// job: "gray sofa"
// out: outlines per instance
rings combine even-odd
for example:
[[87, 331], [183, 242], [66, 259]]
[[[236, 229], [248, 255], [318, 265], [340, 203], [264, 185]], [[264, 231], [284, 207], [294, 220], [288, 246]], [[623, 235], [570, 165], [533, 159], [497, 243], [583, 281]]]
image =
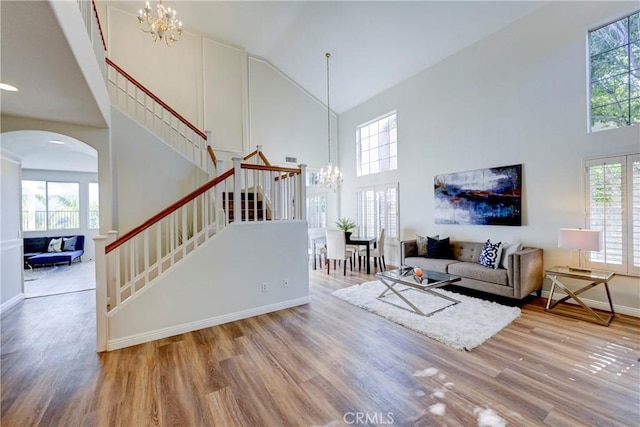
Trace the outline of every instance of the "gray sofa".
[[451, 259], [430, 258], [418, 256], [417, 240], [401, 241], [401, 258], [404, 265], [461, 276], [461, 280], [454, 285], [515, 299], [522, 299], [534, 292], [540, 294], [543, 282], [542, 249], [526, 247], [508, 256], [505, 263], [507, 267], [494, 269], [485, 267], [477, 262], [483, 249], [483, 243], [475, 242], [451, 241]]

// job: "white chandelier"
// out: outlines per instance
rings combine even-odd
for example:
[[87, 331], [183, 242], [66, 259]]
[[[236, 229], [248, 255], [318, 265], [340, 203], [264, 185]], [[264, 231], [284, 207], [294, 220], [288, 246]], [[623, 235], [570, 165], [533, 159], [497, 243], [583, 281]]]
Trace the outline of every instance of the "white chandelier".
[[149, 1], [146, 2], [145, 8], [140, 10], [138, 15], [138, 19], [140, 27], [143, 32], [151, 34], [154, 42], [160, 39], [164, 39], [167, 45], [170, 46], [176, 41], [180, 39], [182, 32], [182, 22], [177, 20], [176, 15], [177, 12], [169, 7], [165, 8], [161, 0], [158, 1], [157, 8], [157, 16], [153, 16]]
[[329, 64], [329, 59], [332, 55], [328, 52], [325, 54], [327, 63], [327, 125], [329, 162], [326, 168], [321, 169], [319, 177], [319, 183], [332, 189], [335, 191], [342, 181], [343, 180], [342, 173], [339, 171], [338, 166], [332, 166], [331, 161], [331, 148], [330, 103], [330, 95]]

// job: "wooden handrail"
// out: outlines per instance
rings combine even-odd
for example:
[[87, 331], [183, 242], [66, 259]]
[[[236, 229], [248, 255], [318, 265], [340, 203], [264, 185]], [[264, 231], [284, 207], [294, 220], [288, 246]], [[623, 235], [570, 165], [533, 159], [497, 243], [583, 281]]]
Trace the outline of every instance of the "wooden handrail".
[[207, 191], [234, 174], [234, 170], [232, 167], [231, 169], [190, 193], [152, 217], [139, 226], [126, 233], [110, 244], [106, 246], [105, 253], [108, 253], [120, 246], [143, 231], [183, 206], [197, 197]]
[[300, 169], [296, 172], [292, 172], [286, 173], [280, 176], [275, 178], [275, 181], [280, 181], [278, 180], [285, 179], [290, 177], [294, 177], [296, 175], [301, 173]]
[[177, 118], [202, 138], [206, 141], [207, 137], [205, 133], [192, 124], [186, 119], [169, 106], [149, 90], [113, 62], [109, 58], [105, 57], [106, 63], [112, 67], [126, 78], [137, 87]]
[[[164, 218], [199, 196], [212, 188], [221, 182], [234, 175], [234, 169], [230, 168], [229, 170], [188, 194], [176, 202], [169, 206], [140, 225], [126, 233], [110, 244], [106, 246], [105, 253], [107, 254]], [[259, 170], [266, 171], [281, 172], [291, 176], [301, 173], [300, 169], [273, 166], [249, 164], [241, 164], [241, 169]], [[276, 179], [282, 179], [282, 177], [276, 177]]]
[[262, 151], [260, 151], [259, 154], [260, 157], [265, 164], [265, 165], [270, 166], [271, 166], [271, 164], [266, 157]]
[[282, 172], [286, 173], [297, 174], [301, 173], [301, 169], [283, 167], [275, 166], [262, 165], [252, 164], [241, 164], [241, 168], [244, 169], [261, 170], [265, 171]]
[[245, 161], [257, 155], [259, 156], [264, 163], [268, 166], [272, 166], [262, 151], [254, 150], [254, 151], [244, 157], [243, 160]]
[[212, 161], [214, 165], [214, 167], [217, 167], [217, 159], [214, 152], [213, 148], [209, 145], [207, 146], [207, 150]]
[[103, 46], [105, 53], [107, 50], [107, 48], [100, 20], [98, 15], [97, 8], [95, 2], [95, 0], [92, 0], [92, 2], [93, 8], [101, 38]]
[[243, 161], [244, 161], [248, 160], [258, 154], [258, 150], [254, 150], [254, 151], [244, 157], [243, 156]]

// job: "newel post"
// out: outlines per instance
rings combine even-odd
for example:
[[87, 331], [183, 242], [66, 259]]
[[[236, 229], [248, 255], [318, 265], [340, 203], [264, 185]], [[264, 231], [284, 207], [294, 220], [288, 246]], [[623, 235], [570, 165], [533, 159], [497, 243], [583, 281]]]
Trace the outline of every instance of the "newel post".
[[107, 240], [107, 236], [98, 235], [93, 238], [95, 247], [95, 263], [96, 285], [96, 314], [97, 352], [101, 352], [106, 351], [108, 336], [107, 301], [107, 264], [105, 251]]
[[262, 153], [263, 145], [256, 145], [257, 157], [255, 161], [256, 164], [263, 164], [264, 166], [264, 161], [262, 161], [262, 156], [260, 155], [261, 151]]
[[297, 202], [298, 210], [298, 219], [305, 220], [306, 218], [306, 172], [307, 164], [299, 164], [300, 172], [298, 179], [298, 192], [297, 196], [298, 204]]
[[[113, 308], [115, 304], [116, 300], [116, 285], [115, 270], [116, 266], [115, 263], [115, 259], [112, 255], [111, 257], [105, 255], [106, 259], [106, 268], [107, 290], [107, 303]], [[114, 230], [107, 231], [107, 238], [105, 246], [110, 244], [114, 242], [118, 237], [118, 231]]]
[[233, 158], [234, 168], [234, 184], [233, 207], [234, 215], [233, 213], [234, 222], [241, 222], [241, 214], [242, 200], [241, 195], [242, 185], [241, 181], [242, 175], [242, 171], [241, 166], [242, 158], [235, 157]]

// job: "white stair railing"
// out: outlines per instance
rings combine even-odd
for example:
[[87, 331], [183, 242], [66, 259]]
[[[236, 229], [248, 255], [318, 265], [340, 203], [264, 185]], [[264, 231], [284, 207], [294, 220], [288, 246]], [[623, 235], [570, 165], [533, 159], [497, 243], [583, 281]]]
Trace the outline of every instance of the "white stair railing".
[[[109, 232], [109, 237], [98, 236], [97, 241], [105, 248], [101, 251], [96, 248], [96, 263], [101, 265], [97, 285], [105, 287], [108, 300], [108, 315], [112, 314], [146, 288], [157, 278], [211, 238], [221, 229], [233, 222], [288, 220], [305, 218], [305, 180], [306, 166], [301, 164], [299, 168], [289, 168], [243, 163], [241, 158], [234, 158], [234, 167], [178, 201], [139, 226], [118, 238], [115, 231]], [[271, 199], [271, 213], [264, 207], [250, 201]], [[244, 203], [233, 202], [244, 199]], [[217, 168], [222, 167], [220, 160]]]
[[192, 124], [108, 58], [104, 58], [108, 66], [107, 75], [108, 88], [112, 103], [162, 139], [169, 145], [199, 167], [206, 171], [208, 168], [207, 135]]

